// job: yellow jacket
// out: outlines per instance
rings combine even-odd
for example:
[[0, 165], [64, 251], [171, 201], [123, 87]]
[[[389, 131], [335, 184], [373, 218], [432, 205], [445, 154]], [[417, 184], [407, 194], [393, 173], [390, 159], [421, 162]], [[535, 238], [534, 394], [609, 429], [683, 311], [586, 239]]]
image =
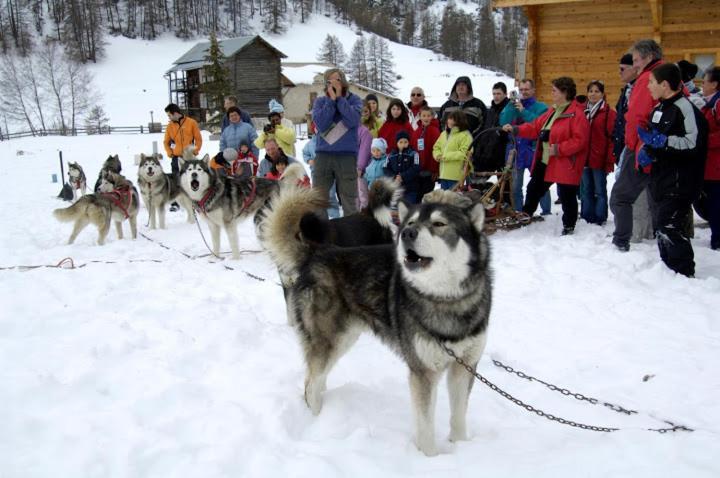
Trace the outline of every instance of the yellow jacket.
[[439, 179], [458, 181], [463, 178], [463, 170], [467, 161], [467, 155], [472, 143], [472, 136], [468, 130], [460, 132], [457, 127], [453, 127], [449, 135], [444, 130], [433, 147], [433, 158], [440, 163]]
[[295, 158], [295, 145], [296, 137], [294, 128], [289, 128], [281, 124], [276, 125], [274, 134], [267, 134], [263, 130], [255, 141], [255, 145], [259, 148], [264, 148], [264, 144], [267, 138], [268, 139], [274, 138], [285, 154], [294, 158]]
[[177, 156], [182, 157], [183, 149], [189, 145], [194, 144], [194, 154], [198, 155], [202, 145], [202, 138], [199, 127], [196, 121], [189, 117], [184, 116], [178, 121], [170, 121], [167, 126], [163, 143], [168, 157]]

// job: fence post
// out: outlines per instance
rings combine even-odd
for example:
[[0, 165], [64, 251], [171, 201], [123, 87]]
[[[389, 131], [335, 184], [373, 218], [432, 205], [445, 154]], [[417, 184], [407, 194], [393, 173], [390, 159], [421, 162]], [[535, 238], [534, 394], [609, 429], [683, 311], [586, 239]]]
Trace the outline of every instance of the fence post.
[[141, 134], [144, 134], [144, 130], [143, 125], [140, 125], [140, 130]]

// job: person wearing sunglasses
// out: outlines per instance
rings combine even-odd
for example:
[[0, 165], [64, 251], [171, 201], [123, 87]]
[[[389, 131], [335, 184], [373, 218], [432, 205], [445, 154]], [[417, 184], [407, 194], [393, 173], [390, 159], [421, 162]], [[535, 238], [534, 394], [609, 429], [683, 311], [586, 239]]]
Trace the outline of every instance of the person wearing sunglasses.
[[[409, 121], [413, 131], [418, 129], [421, 126], [420, 113], [423, 107], [428, 106], [423, 89], [417, 86], [412, 88], [410, 96], [410, 101], [406, 104], [408, 111]], [[440, 124], [436, 117], [433, 117], [431, 124], [439, 129]]]

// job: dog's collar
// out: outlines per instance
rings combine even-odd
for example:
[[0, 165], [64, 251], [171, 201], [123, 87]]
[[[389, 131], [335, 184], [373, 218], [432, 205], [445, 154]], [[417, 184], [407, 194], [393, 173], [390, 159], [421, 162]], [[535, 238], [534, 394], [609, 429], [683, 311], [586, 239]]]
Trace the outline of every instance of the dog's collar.
[[198, 207], [203, 214], [207, 214], [206, 209], [207, 204], [213, 199], [216, 193], [216, 189], [211, 187], [208, 190], [201, 200], [196, 203]]
[[251, 178], [252, 187], [250, 193], [247, 198], [243, 201], [243, 204], [241, 212], [246, 210], [249, 205], [253, 202], [256, 196], [256, 191], [257, 187], [256, 184], [255, 177]]

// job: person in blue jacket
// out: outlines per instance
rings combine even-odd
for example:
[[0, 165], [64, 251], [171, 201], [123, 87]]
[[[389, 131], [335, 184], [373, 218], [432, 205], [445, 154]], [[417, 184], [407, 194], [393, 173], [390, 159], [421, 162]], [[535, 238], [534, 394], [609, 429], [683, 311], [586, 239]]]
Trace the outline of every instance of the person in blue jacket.
[[[316, 152], [317, 134], [313, 134], [303, 148], [302, 152], [304, 161], [310, 166], [311, 174], [314, 173]], [[337, 197], [335, 184], [333, 184], [329, 191], [329, 201], [327, 211], [328, 217], [331, 219], [336, 218], [340, 216], [339, 205]]]
[[413, 204], [419, 202], [418, 191], [419, 193], [419, 178], [420, 168], [419, 155], [410, 147], [409, 138], [409, 134], [403, 130], [396, 134], [396, 140], [397, 150], [389, 156], [385, 170], [386, 175], [392, 178], [404, 188], [404, 199], [408, 202]]
[[226, 96], [224, 102], [224, 108], [226, 112], [223, 116], [221, 127], [221, 133], [230, 123], [230, 121], [228, 112], [231, 107], [237, 107], [240, 111], [241, 118], [242, 122], [248, 123], [253, 126], [252, 120], [250, 116], [247, 112], [240, 109], [238, 105], [237, 97], [233, 96]]
[[322, 196], [328, 196], [331, 185], [335, 182], [342, 207], [344, 216], [356, 212], [356, 202], [358, 197], [356, 160], [358, 151], [357, 130], [361, 120], [362, 99], [349, 91], [349, 84], [342, 70], [333, 67], [324, 73], [325, 86], [325, 96], [318, 97], [313, 104], [312, 117], [318, 132], [317, 137], [315, 167], [313, 173], [313, 187], [320, 189]]
[[231, 106], [228, 110], [226, 115], [229, 119], [229, 125], [222, 131], [220, 139], [220, 151], [224, 151], [227, 148], [232, 148], [239, 152], [240, 145], [244, 143], [250, 145], [253, 153], [257, 159], [259, 156], [258, 148], [254, 145], [254, 141], [258, 136], [257, 132], [252, 125], [242, 121], [241, 112], [239, 108], [235, 106]]
[[[530, 79], [522, 79], [519, 83], [519, 98], [512, 99], [501, 112], [499, 118], [499, 125], [503, 126], [507, 124], [516, 125], [532, 122], [548, 110], [548, 106], [544, 103], [537, 100], [535, 96], [535, 82]], [[536, 141], [522, 138], [516, 138], [517, 154], [513, 171], [513, 193], [515, 211], [523, 211], [523, 192], [524, 172], [531, 167], [535, 153]], [[551, 213], [551, 198], [548, 190], [541, 199], [540, 203], [542, 214], [546, 215]], [[508, 141], [506, 157], [512, 147], [512, 142]]]

